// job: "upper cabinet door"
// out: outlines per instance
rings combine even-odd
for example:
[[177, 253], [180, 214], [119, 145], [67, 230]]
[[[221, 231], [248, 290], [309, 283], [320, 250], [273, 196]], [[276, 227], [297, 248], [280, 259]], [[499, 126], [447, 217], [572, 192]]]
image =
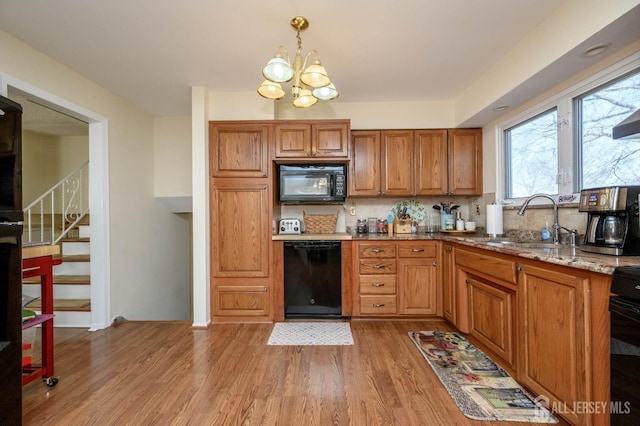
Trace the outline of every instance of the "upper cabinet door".
[[482, 161], [482, 129], [451, 129], [448, 134], [449, 146], [449, 194], [454, 195], [481, 195], [483, 186], [482, 173], [483, 168]]
[[316, 120], [315, 121], [283, 122], [275, 124], [276, 158], [306, 158], [310, 159], [325, 158], [348, 158], [349, 148], [350, 120]]
[[382, 161], [381, 168], [381, 189], [382, 195], [391, 196], [409, 196], [414, 195], [414, 132], [411, 130], [391, 130], [387, 131], [382, 131], [381, 154]]
[[376, 196], [380, 195], [380, 161], [381, 148], [380, 131], [351, 131], [352, 146], [351, 161], [349, 165], [349, 174], [347, 179], [349, 187], [348, 196]]
[[257, 123], [231, 123], [209, 122], [209, 142], [210, 172], [212, 177], [268, 177], [268, 146], [270, 125]]
[[283, 123], [275, 125], [275, 136], [276, 158], [308, 157], [312, 157], [311, 140], [311, 125], [299, 123]]
[[448, 188], [448, 179], [447, 172], [448, 168], [447, 157], [447, 129], [439, 130], [415, 130], [415, 137], [416, 167], [416, 195], [442, 195], [447, 194]]
[[349, 130], [350, 125], [348, 120], [341, 120], [341, 121], [322, 123], [324, 124], [312, 124], [312, 157], [340, 157], [347, 158], [349, 151]]

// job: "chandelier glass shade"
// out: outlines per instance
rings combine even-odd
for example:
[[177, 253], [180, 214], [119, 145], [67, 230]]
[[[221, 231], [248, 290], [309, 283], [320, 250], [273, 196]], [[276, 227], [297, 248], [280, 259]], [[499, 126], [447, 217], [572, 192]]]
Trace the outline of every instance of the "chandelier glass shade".
[[[308, 27], [308, 21], [303, 17], [297, 16], [292, 19], [290, 24], [297, 32], [298, 49], [294, 58], [293, 64], [289, 61], [287, 48], [280, 46], [273, 58], [268, 61], [262, 72], [265, 79], [257, 90], [260, 95], [268, 99], [281, 99], [286, 95], [280, 83], [291, 82], [291, 89], [294, 106], [301, 108], [312, 106], [320, 100], [331, 100], [337, 98], [339, 94], [320, 61], [317, 51], [313, 50], [309, 51], [303, 59], [302, 43], [300, 32]], [[307, 67], [307, 64], [312, 56], [316, 57]]]

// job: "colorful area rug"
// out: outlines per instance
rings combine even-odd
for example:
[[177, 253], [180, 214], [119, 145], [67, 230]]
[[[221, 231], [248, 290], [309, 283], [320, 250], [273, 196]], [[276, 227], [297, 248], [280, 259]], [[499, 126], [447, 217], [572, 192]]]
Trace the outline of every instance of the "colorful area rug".
[[530, 395], [505, 371], [486, 355], [458, 333], [433, 331], [409, 332], [409, 335], [447, 390], [454, 401], [466, 417], [477, 420], [510, 421], [548, 423], [558, 423], [557, 419]]
[[266, 345], [296, 346], [299, 345], [354, 345], [349, 322], [283, 322], [281, 323], [276, 323]]

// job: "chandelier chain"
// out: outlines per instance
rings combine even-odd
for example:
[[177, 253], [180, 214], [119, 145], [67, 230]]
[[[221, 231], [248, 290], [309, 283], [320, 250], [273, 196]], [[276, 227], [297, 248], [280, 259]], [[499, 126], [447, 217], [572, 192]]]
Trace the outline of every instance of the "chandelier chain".
[[297, 30], [297, 35], [296, 35], [298, 47], [298, 52], [301, 53], [302, 51], [302, 40], [300, 36], [300, 30]]

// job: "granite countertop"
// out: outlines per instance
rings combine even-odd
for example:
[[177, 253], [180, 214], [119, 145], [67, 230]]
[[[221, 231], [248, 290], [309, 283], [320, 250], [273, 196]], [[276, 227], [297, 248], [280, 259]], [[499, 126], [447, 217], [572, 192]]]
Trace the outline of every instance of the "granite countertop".
[[392, 241], [431, 240], [448, 241], [495, 252], [530, 259], [534, 259], [559, 265], [571, 267], [609, 275], [613, 274], [614, 269], [619, 266], [640, 266], [640, 256], [614, 256], [583, 252], [579, 248], [561, 244], [557, 245], [543, 243], [533, 240], [517, 242], [511, 242], [503, 240], [493, 240], [485, 234], [478, 233], [460, 234], [431, 233], [427, 234], [361, 234], [338, 233], [330, 234], [273, 235], [272, 240], [332, 240], [379, 241], [388, 240]]
[[615, 256], [584, 252], [577, 246], [545, 244], [538, 242], [505, 244], [501, 242], [493, 242], [487, 237], [461, 237], [441, 236], [439, 239], [458, 243], [500, 253], [557, 264], [604, 274], [612, 275], [615, 268], [619, 266], [627, 266], [640, 265], [640, 256]]

